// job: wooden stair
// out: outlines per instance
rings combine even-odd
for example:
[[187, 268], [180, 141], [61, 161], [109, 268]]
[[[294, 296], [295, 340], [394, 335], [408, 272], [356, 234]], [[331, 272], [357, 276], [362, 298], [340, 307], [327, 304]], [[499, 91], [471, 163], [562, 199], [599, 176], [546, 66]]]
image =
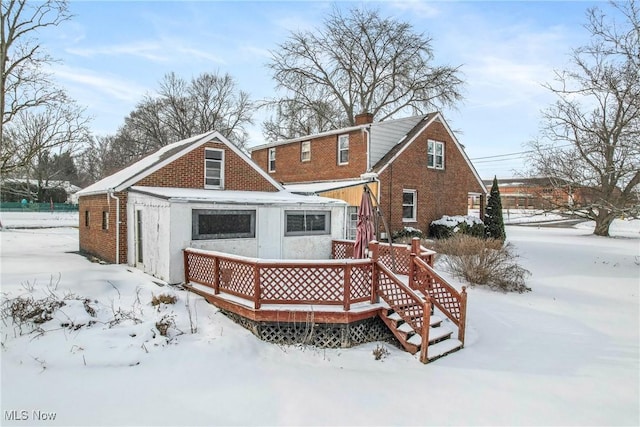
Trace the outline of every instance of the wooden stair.
[[[461, 349], [463, 345], [458, 339], [452, 338], [455, 328], [451, 326], [447, 322], [443, 324], [443, 318], [436, 314], [430, 316], [430, 321], [429, 340], [427, 352], [427, 363], [446, 355]], [[381, 311], [380, 316], [383, 321], [387, 326], [406, 351], [412, 354], [420, 352], [422, 345], [422, 337], [392, 309], [387, 306]]]

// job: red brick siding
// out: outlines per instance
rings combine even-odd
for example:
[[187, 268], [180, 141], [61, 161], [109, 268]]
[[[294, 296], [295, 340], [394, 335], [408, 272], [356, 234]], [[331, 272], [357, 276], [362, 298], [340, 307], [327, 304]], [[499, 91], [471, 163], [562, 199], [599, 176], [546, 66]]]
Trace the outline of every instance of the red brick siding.
[[[90, 196], [79, 197], [79, 246], [81, 251], [112, 263], [116, 263], [116, 211], [117, 201], [105, 194]], [[127, 197], [127, 192], [118, 192], [113, 195], [119, 198], [120, 210], [119, 263], [127, 263], [126, 209]], [[109, 212], [109, 226], [107, 231], [102, 229], [102, 215], [103, 211]], [[85, 224], [85, 211], [89, 211], [89, 226]]]
[[[443, 124], [435, 121], [380, 174], [381, 188], [381, 208], [388, 221], [391, 232], [396, 231], [406, 226], [412, 226], [427, 232], [429, 223], [445, 215], [467, 215], [468, 192], [483, 192], [475, 176]], [[350, 158], [349, 165], [337, 166], [337, 135], [311, 139], [311, 162], [300, 162], [301, 142], [297, 142], [276, 146], [276, 170], [269, 175], [284, 183], [356, 178], [366, 171], [366, 137], [361, 130], [350, 132]], [[427, 169], [427, 143], [429, 139], [445, 142], [445, 170]], [[402, 218], [402, 189], [417, 190], [417, 221], [412, 223], [403, 223]], [[252, 151], [252, 157], [256, 163], [266, 171], [268, 167], [268, 148]]]
[[[444, 215], [467, 215], [468, 191], [480, 191], [479, 185], [463, 156], [442, 124], [435, 121], [427, 130], [417, 137], [415, 141], [401, 153], [397, 159], [380, 174], [381, 188], [381, 209], [387, 219], [391, 233], [407, 226], [418, 228], [426, 233], [430, 222]], [[429, 139], [445, 142], [445, 170], [427, 168], [427, 143]], [[402, 189], [412, 189], [417, 191], [417, 221], [412, 223], [402, 222]]]
[[[276, 146], [276, 164], [275, 171], [268, 174], [278, 181], [287, 183], [296, 182], [357, 178], [367, 170], [367, 157], [366, 134], [361, 130], [349, 132], [349, 163], [345, 165], [338, 165], [338, 134], [311, 139], [311, 161], [301, 162], [301, 142], [297, 142]], [[252, 151], [252, 158], [263, 170], [268, 171], [268, 148]]]
[[220, 143], [211, 142], [195, 149], [141, 180], [134, 185], [157, 187], [198, 188], [204, 188], [204, 156], [205, 148], [217, 148], [225, 151], [224, 190], [264, 191], [278, 191], [275, 187], [270, 183], [243, 158], [239, 156], [225, 145]]

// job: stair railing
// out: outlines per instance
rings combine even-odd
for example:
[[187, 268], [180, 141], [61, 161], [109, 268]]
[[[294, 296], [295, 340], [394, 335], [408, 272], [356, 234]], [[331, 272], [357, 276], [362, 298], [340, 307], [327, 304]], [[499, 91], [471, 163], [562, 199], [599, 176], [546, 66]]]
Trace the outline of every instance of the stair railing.
[[412, 239], [411, 270], [409, 273], [409, 287], [413, 289], [418, 289], [425, 295], [429, 296], [435, 306], [453, 322], [458, 328], [458, 339], [464, 345], [466, 322], [466, 317], [467, 295], [465, 286], [462, 287], [462, 291], [460, 293], [443, 278], [426, 262], [418, 256], [420, 249], [420, 242], [418, 238]]
[[379, 260], [379, 243], [374, 241], [369, 244], [374, 267], [372, 276], [373, 280], [372, 282], [374, 287], [373, 292], [387, 303], [391, 309], [399, 315], [415, 332], [421, 336], [421, 342], [420, 361], [425, 364], [428, 360], [427, 352], [428, 350], [431, 307], [430, 299], [424, 300], [409, 287], [400, 281], [394, 273]]

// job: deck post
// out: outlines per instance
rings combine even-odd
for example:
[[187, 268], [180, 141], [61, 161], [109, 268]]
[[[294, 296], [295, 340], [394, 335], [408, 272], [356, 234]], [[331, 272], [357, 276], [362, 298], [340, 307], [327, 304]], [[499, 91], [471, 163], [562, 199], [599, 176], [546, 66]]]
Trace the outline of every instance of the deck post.
[[219, 283], [220, 279], [219, 264], [219, 259], [218, 257], [214, 257], [214, 270], [213, 274], [214, 282], [213, 281], [214, 294], [219, 294]]
[[423, 304], [423, 319], [421, 333], [421, 340], [420, 361], [423, 363], [427, 363], [428, 361], [429, 332], [430, 326], [431, 300], [429, 296], [427, 296]]
[[261, 306], [260, 299], [260, 268], [258, 264], [254, 264], [253, 268], [254, 274], [254, 308], [258, 310]]
[[417, 270], [415, 263], [415, 258], [420, 256], [420, 247], [421, 249], [420, 240], [418, 237], [414, 237], [411, 242], [410, 260], [409, 265], [408, 272], [409, 280], [408, 284], [411, 289], [416, 289], [415, 282], [415, 277]]
[[349, 263], [345, 263], [344, 270], [344, 293], [343, 297], [344, 307], [344, 311], [349, 311], [350, 309], [351, 282], [351, 273], [352, 267]]
[[189, 262], [187, 249], [183, 250], [184, 267], [185, 285], [188, 285], [190, 281], [189, 278]]
[[465, 332], [466, 326], [466, 317], [467, 299], [466, 286], [463, 286], [460, 295], [460, 316], [458, 328], [458, 339], [464, 347]]
[[379, 259], [379, 242], [375, 241], [371, 241], [369, 244], [369, 250], [371, 254], [372, 261], [371, 280], [371, 303], [374, 304], [378, 303], [378, 278], [377, 263]]

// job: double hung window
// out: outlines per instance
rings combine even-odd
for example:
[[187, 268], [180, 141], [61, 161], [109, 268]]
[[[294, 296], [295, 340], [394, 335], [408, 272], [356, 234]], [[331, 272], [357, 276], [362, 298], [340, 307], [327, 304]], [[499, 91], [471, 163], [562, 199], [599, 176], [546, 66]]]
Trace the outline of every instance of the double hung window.
[[445, 155], [444, 144], [445, 143], [437, 141], [429, 140], [427, 150], [427, 166], [430, 168], [440, 169], [444, 169], [444, 159]]
[[274, 148], [270, 148], [268, 152], [268, 171], [271, 172], [275, 172], [276, 168], [276, 149]]
[[205, 188], [218, 189], [224, 189], [224, 151], [217, 149], [205, 149]]
[[415, 222], [417, 218], [417, 209], [416, 190], [403, 190], [403, 222]]
[[310, 141], [304, 141], [302, 142], [301, 143], [301, 160], [302, 162], [306, 162], [310, 161], [311, 157], [311, 152]]
[[340, 165], [349, 164], [349, 135], [340, 135], [338, 138], [338, 164]]

